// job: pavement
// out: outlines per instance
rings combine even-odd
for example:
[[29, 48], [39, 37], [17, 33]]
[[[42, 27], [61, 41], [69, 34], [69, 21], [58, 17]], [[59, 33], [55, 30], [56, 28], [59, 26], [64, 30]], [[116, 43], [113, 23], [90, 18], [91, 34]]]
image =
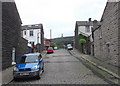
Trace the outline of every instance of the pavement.
[[13, 81], [13, 68], [15, 66], [10, 67], [2, 71], [0, 71], [0, 76], [1, 80], [0, 83], [1, 81], [0, 86], [3, 84], [8, 84], [12, 79]]
[[[78, 51], [78, 50], [74, 48], [73, 50], [69, 51], [71, 54], [79, 59], [86, 61], [86, 63], [89, 63], [93, 65], [104, 72], [105, 72], [107, 73], [107, 77], [105, 73], [102, 73], [103, 76], [113, 82], [118, 84], [119, 83], [120, 84], [119, 80], [120, 81], [119, 71], [118, 73], [119, 69], [119, 68], [109, 64], [106, 64], [102, 62], [98, 59], [90, 55], [83, 54]], [[99, 72], [98, 70], [97, 72]], [[108, 76], [109, 74], [109, 78]]]

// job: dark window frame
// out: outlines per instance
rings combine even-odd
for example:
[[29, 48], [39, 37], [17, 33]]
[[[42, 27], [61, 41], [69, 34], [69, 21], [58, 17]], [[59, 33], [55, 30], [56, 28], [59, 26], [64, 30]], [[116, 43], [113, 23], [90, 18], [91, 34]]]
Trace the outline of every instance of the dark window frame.
[[29, 36], [34, 36], [33, 30], [30, 30], [29, 32]]
[[86, 26], [86, 32], [90, 32], [90, 26]]
[[24, 35], [26, 35], [26, 31], [24, 31]]

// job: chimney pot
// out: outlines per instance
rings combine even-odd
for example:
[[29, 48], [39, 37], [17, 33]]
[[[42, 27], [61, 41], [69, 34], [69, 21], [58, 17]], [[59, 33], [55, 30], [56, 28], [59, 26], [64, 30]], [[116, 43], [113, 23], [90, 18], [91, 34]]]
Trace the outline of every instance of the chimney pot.
[[91, 21], [91, 18], [89, 18], [89, 21]]

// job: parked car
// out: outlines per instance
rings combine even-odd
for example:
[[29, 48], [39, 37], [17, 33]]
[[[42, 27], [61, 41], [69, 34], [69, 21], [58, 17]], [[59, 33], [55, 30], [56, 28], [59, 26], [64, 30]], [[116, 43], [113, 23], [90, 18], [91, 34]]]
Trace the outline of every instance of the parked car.
[[47, 49], [47, 53], [53, 53], [54, 51], [52, 47], [50, 47]]
[[69, 50], [73, 50], [73, 48], [71, 44], [67, 44], [67, 49]]
[[59, 47], [54, 47], [54, 50], [57, 50], [58, 48]]
[[40, 79], [42, 72], [44, 72], [44, 64], [42, 56], [40, 53], [31, 53], [29, 54], [25, 54], [20, 57], [21, 58], [19, 62], [17, 63], [16, 64], [16, 65], [13, 70], [13, 76], [15, 80], [19, 78], [30, 77], [37, 77], [35, 78]]

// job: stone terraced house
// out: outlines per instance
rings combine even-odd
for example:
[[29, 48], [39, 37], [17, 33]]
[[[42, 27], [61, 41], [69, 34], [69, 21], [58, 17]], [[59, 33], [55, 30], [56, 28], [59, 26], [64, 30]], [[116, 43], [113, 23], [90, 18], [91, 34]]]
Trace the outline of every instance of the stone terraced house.
[[[103, 64], [106, 63], [106, 64], [110, 64], [111, 66], [120, 67], [119, 63], [120, 61], [120, 2], [107, 2], [106, 6], [103, 13], [101, 20], [101, 26], [97, 27], [96, 28], [97, 22], [95, 19], [94, 24], [93, 30], [94, 44], [94, 56], [100, 60], [101, 60]], [[113, 69], [107, 68], [111, 70], [112, 71], [116, 71]]]
[[0, 18], [2, 29], [0, 32], [1, 37], [2, 41], [1, 39], [0, 43], [2, 50], [0, 50], [2, 52], [1, 55], [2, 55], [0, 61], [0, 62], [2, 65], [0, 72], [1, 74], [2, 72], [2, 76], [1, 75], [0, 77], [2, 77], [2, 83], [2, 84], [6, 84], [12, 80], [13, 78], [13, 67], [12, 62], [17, 61], [20, 59], [16, 57], [18, 57], [23, 54], [27, 52], [27, 43], [28, 41], [21, 37], [21, 33], [20, 35], [21, 30], [21, 26], [22, 22], [17, 9], [16, 5], [14, 1], [12, 2], [1, 2], [0, 0], [0, 7], [3, 9], [0, 9], [2, 12], [2, 17]]

